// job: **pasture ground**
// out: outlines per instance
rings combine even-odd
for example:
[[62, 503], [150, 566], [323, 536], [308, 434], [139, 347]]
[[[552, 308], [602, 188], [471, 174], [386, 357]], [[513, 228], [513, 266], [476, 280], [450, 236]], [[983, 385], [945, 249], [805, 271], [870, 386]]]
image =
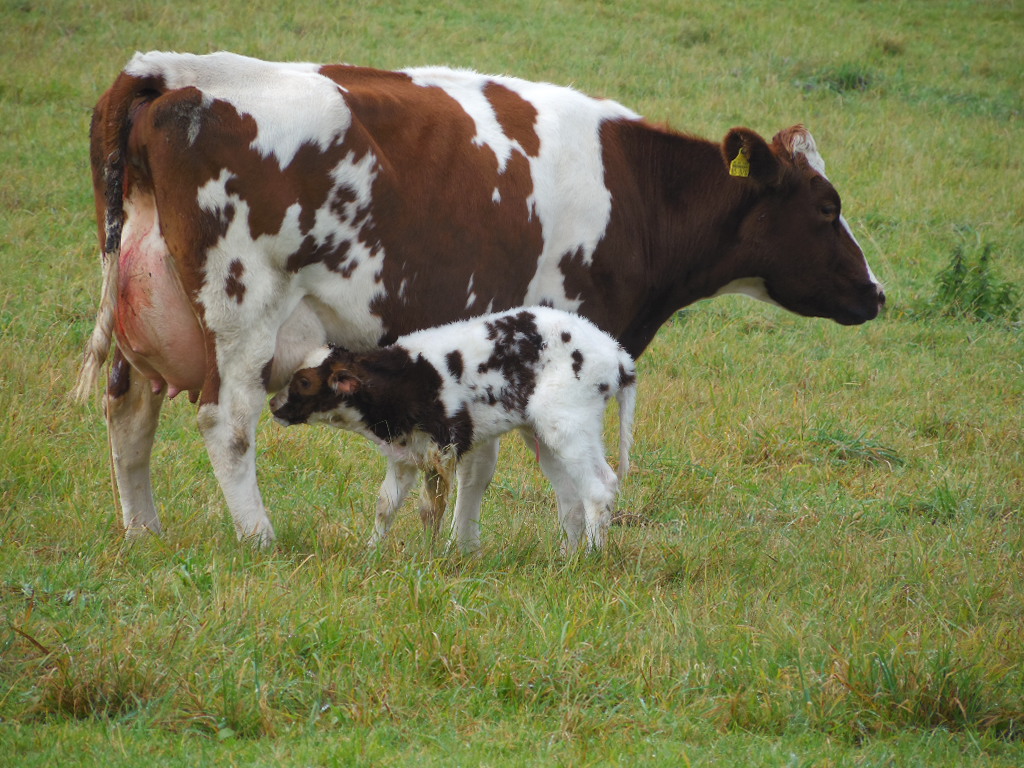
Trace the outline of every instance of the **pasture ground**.
[[[1024, 519], [1024, 336], [1019, 315], [1024, 268], [1022, 91], [1024, 7], [1014, 0], [950, 0], [741, 2], [510, 0], [503, 2], [220, 3], [0, 0], [0, 567], [0, 763], [12, 765], [483, 765], [1018, 766], [1024, 764]], [[154, 460], [156, 489], [167, 534], [128, 545], [120, 539], [100, 409], [67, 402], [98, 299], [99, 275], [87, 156], [89, 110], [136, 48], [202, 51], [228, 49], [266, 58], [353, 62], [385, 67], [443, 63], [564, 83], [621, 101], [656, 121], [716, 139], [740, 123], [770, 134], [804, 121], [817, 138], [854, 229], [891, 299], [887, 315], [860, 328], [843, 328], [739, 299], [704, 302], [675, 317], [643, 357], [634, 465], [619, 506], [643, 525], [616, 527], [602, 557], [560, 558], [553, 498], [525, 447], [508, 440], [484, 510], [483, 557], [463, 561], [425, 543], [411, 510], [379, 551], [363, 550], [383, 463], [366, 443], [323, 430], [260, 427], [260, 481], [281, 541], [270, 553], [254, 553], [237, 544], [186, 401], [166, 407]]]

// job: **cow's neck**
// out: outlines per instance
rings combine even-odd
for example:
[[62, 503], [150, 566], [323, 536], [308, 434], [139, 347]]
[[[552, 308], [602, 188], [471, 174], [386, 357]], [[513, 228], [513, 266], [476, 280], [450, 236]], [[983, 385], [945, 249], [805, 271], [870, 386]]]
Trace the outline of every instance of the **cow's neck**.
[[712, 296], [729, 284], [747, 276], [740, 265], [731, 263], [727, 256], [736, 239], [745, 206], [741, 187], [733, 182], [726, 172], [719, 145], [707, 140], [666, 131], [642, 123], [633, 125], [633, 136], [625, 137], [626, 156], [633, 164], [633, 182], [637, 187], [641, 213], [637, 221], [638, 230], [649, 234], [643, 240], [646, 288], [631, 325], [621, 337], [625, 347], [635, 356], [644, 349], [660, 326], [678, 310], [700, 299]]

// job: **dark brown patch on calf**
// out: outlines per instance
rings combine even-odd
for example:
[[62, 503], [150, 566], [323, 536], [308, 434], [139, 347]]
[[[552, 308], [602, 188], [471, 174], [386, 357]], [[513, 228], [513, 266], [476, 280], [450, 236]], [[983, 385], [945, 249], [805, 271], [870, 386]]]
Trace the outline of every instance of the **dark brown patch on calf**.
[[603, 382], [598, 385], [598, 392], [605, 395], [609, 393], [610, 389], [610, 384]]
[[461, 379], [464, 370], [464, 361], [462, 355], [458, 350], [454, 350], [446, 355], [446, 364], [449, 372], [458, 383]]
[[571, 356], [573, 361], [572, 369], [575, 377], [578, 381], [580, 372], [582, 368], [584, 360], [582, 353], [577, 349], [572, 352]]
[[241, 261], [234, 259], [229, 266], [229, 273], [226, 279], [225, 288], [225, 292], [229, 298], [234, 298], [238, 304], [243, 303], [246, 286], [240, 281], [245, 269]]
[[571, 340], [571, 333], [563, 331], [561, 334], [561, 339], [563, 343], [569, 343]]
[[533, 314], [525, 310], [511, 316], [506, 315], [486, 324], [487, 336], [494, 344], [490, 357], [478, 367], [478, 372], [482, 374], [493, 369], [499, 371], [504, 382], [496, 397], [507, 410], [523, 414], [535, 387], [535, 367], [539, 360], [544, 343], [537, 329]]
[[627, 371], [624, 366], [620, 362], [619, 369], [619, 390], [627, 386], [634, 384], [636, 380], [635, 372]]
[[[405, 348], [393, 346], [364, 353], [353, 353], [336, 347], [318, 368], [301, 370], [294, 375], [289, 387], [288, 400], [274, 415], [291, 423], [304, 423], [315, 413], [332, 411], [343, 405], [353, 408], [367, 429], [382, 440], [401, 444], [415, 431], [425, 432], [441, 448], [453, 446], [459, 456], [471, 447], [473, 438], [473, 423], [465, 406], [449, 418], [440, 399], [442, 379], [438, 371], [419, 354], [413, 359]], [[328, 383], [332, 376], [356, 379], [358, 383], [348, 395], [335, 392]]]

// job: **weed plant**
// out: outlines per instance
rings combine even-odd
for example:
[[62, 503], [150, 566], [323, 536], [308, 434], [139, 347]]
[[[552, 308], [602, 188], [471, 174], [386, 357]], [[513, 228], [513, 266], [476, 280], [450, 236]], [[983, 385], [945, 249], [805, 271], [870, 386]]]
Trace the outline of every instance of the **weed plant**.
[[[3, 0], [0, 30], [0, 166], [0, 764], [22, 766], [255, 765], [469, 765], [1020, 766], [1024, 715], [1024, 454], [1024, 338], [1017, 323], [1024, 254], [1020, 7], [1010, 2], [789, 2], [617, 2], [388, 3], [83, 3], [66, 0]], [[484, 553], [465, 560], [424, 539], [415, 512], [406, 509], [385, 546], [364, 549], [383, 462], [366, 442], [330, 431], [260, 425], [259, 479], [280, 539], [273, 551], [259, 554], [237, 544], [187, 402], [165, 406], [152, 468], [165, 536], [126, 544], [120, 533], [100, 409], [67, 402], [98, 298], [99, 274], [87, 147], [90, 109], [136, 48], [205, 51], [226, 49], [277, 60], [349, 61], [388, 68], [441, 63], [558, 82], [622, 101], [657, 122], [716, 139], [738, 124], [770, 134], [803, 121], [819, 142], [852, 228], [890, 296], [887, 315], [862, 327], [844, 328], [731, 296], [698, 304], [665, 326], [639, 362], [640, 396], [633, 463], [607, 552], [595, 557], [560, 557], [553, 496], [527, 447], [508, 439], [483, 511]], [[976, 233], [977, 246], [948, 247], [963, 231]]]
[[932, 306], [940, 313], [986, 321], [1001, 319], [1016, 320], [1020, 312], [1020, 287], [997, 277], [991, 259], [993, 248], [992, 243], [984, 243], [979, 250], [976, 259], [971, 259], [962, 244], [955, 246], [950, 263], [936, 276], [937, 292]]

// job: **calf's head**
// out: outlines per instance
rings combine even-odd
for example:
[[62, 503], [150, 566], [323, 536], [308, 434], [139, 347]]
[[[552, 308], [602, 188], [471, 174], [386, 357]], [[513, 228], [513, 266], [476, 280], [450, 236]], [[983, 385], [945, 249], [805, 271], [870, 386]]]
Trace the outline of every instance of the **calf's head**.
[[772, 302], [801, 315], [830, 318], [842, 324], [858, 324], [875, 318], [886, 299], [843, 215], [840, 197], [824, 173], [825, 165], [810, 134], [800, 125], [778, 132], [770, 145], [756, 133], [744, 128], [732, 129], [723, 142], [722, 153], [734, 184], [739, 187], [742, 199], [736, 243], [731, 255], [758, 287], [751, 289], [749, 279], [744, 293]]
[[359, 413], [347, 404], [347, 400], [361, 388], [362, 382], [351, 366], [352, 354], [342, 348], [324, 347], [313, 352], [305, 361], [305, 367], [294, 373], [287, 388], [271, 399], [270, 407], [276, 420], [285, 425], [324, 422], [341, 428], [352, 427], [359, 421]]

